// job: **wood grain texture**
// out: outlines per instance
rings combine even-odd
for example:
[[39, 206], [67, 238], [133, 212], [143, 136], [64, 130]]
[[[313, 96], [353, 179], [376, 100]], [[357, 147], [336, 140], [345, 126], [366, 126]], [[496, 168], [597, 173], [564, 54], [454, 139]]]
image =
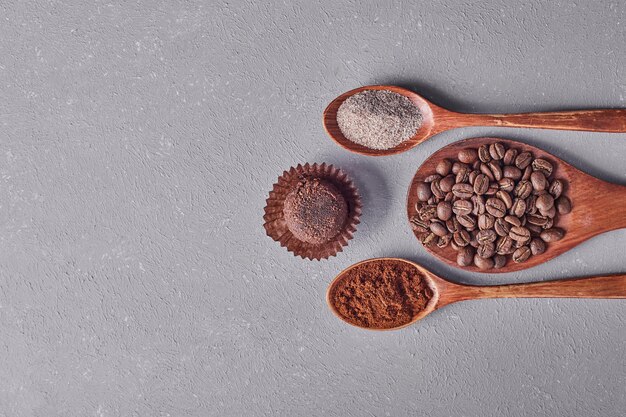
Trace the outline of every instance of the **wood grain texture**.
[[626, 298], [626, 274], [619, 274], [548, 281], [516, 284], [485, 286], [470, 285], [455, 283], [437, 275], [417, 263], [398, 258], [372, 258], [352, 265], [340, 272], [333, 280], [327, 290], [326, 300], [330, 309], [338, 318], [343, 319], [332, 302], [331, 297], [334, 288], [352, 268], [368, 263], [389, 261], [396, 262], [404, 262], [415, 268], [415, 272], [423, 278], [431, 292], [431, 297], [425, 308], [413, 317], [413, 321], [397, 327], [388, 329], [369, 329], [378, 331], [397, 330], [408, 326], [422, 319], [434, 311], [454, 302], [465, 301], [475, 299], [498, 298], [587, 298], [620, 299]]
[[608, 231], [626, 227], [626, 210], [623, 205], [626, 200], [626, 187], [603, 181], [581, 171], [564, 161], [540, 149], [530, 145], [505, 139], [484, 137], [468, 139], [451, 144], [439, 150], [429, 157], [418, 169], [410, 185], [407, 197], [407, 213], [409, 219], [416, 214], [415, 206], [418, 201], [416, 193], [417, 183], [422, 181], [429, 175], [435, 173], [436, 164], [443, 158], [456, 159], [459, 151], [465, 148], [477, 148], [481, 145], [500, 142], [511, 148], [531, 152], [535, 158], [543, 158], [553, 163], [554, 167], [552, 178], [558, 178], [566, 181], [566, 187], [563, 195], [569, 197], [572, 203], [572, 212], [566, 215], [558, 215], [554, 226], [562, 228], [566, 231], [565, 237], [560, 241], [547, 244], [547, 250], [543, 254], [531, 257], [524, 263], [515, 263], [509, 260], [506, 266], [500, 269], [481, 270], [474, 266], [460, 267], [456, 262], [457, 252], [449, 246], [443, 249], [426, 247], [427, 251], [449, 265], [471, 271], [487, 273], [499, 273], [516, 271], [529, 268], [547, 261], [571, 249], [581, 243], [597, 235]]
[[[481, 114], [461, 113], [448, 110], [430, 102], [413, 91], [401, 87], [390, 85], [373, 85], [353, 89], [339, 96], [328, 105], [323, 114], [323, 123], [325, 130], [332, 140], [345, 149], [360, 154], [371, 156], [382, 156], [400, 153], [408, 150], [437, 134], [450, 129], [473, 126], [490, 126], [520, 128], [534, 128], [558, 130], [589, 131], [615, 133], [626, 133], [626, 109], [597, 109], [555, 112], [541, 112], [510, 114]], [[371, 149], [348, 140], [342, 133], [337, 124], [336, 118], [338, 109], [347, 98], [365, 90], [389, 90], [403, 95], [412, 101], [420, 110], [423, 116], [422, 125], [413, 137], [393, 148], [385, 150]]]

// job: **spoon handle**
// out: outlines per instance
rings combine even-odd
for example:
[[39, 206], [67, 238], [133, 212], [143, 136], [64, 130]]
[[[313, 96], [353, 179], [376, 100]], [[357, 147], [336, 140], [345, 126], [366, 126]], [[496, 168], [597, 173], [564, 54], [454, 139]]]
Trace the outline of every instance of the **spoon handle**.
[[626, 132], [626, 109], [598, 109], [596, 110], [586, 110], [555, 112], [509, 114], [464, 114], [459, 123], [468, 126], [492, 126], [522, 128], [533, 128], [582, 131], [607, 132], [619, 133]]
[[626, 298], [626, 274], [612, 275], [580, 278], [530, 283], [493, 286], [467, 286], [466, 289], [469, 294], [466, 299], [475, 298], [597, 298]]

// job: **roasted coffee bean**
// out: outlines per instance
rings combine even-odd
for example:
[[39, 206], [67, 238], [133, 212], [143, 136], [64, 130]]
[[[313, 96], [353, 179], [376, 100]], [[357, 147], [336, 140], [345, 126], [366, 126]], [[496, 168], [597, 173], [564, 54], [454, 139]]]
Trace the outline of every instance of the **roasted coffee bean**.
[[542, 227], [532, 224], [528, 223], [524, 226], [529, 229], [529, 230], [533, 236], [538, 235], [541, 233], [542, 229]]
[[520, 263], [525, 261], [528, 260], [531, 255], [531, 251], [529, 247], [527, 246], [523, 246], [516, 249], [512, 256], [513, 261], [517, 263]]
[[550, 184], [550, 186], [548, 190], [551, 195], [556, 199], [560, 197], [564, 189], [564, 183], [562, 180], [556, 179]]
[[501, 190], [500, 190], [496, 192], [495, 196], [502, 201], [503, 201], [507, 209], [509, 209], [512, 207], [513, 201], [509, 193], [505, 191]]
[[505, 266], [506, 264], [506, 257], [498, 254], [493, 257], [494, 263], [493, 269], [499, 269]]
[[542, 229], [549, 229], [553, 227], [554, 223], [554, 222], [553, 218], [548, 218], [546, 222], [547, 223], [542, 226]]
[[447, 193], [444, 199], [444, 201], [449, 202], [451, 202], [456, 198], [452, 192], [451, 191]]
[[499, 143], [494, 143], [489, 146], [489, 152], [492, 159], [496, 160], [500, 160], [504, 157], [506, 150], [503, 144]]
[[509, 178], [502, 178], [499, 182], [499, 188], [504, 191], [510, 192], [514, 190], [515, 186], [515, 182], [513, 179]]
[[481, 257], [482, 258], [488, 258], [492, 257], [495, 253], [495, 244], [492, 242], [486, 242], [484, 243], [479, 243], [477, 250], [477, 255]]
[[438, 179], [432, 182], [431, 183], [431, 191], [434, 196], [439, 199], [443, 199], [445, 196], [445, 192], [441, 189], [440, 184], [440, 180]]
[[536, 202], [536, 206], [540, 211], [541, 212], [545, 212], [552, 208], [554, 204], [554, 199], [549, 193], [545, 193], [538, 196]]
[[501, 200], [497, 198], [489, 198], [486, 202], [486, 208], [487, 212], [497, 218], [505, 217], [506, 212], [506, 208], [505, 203]]
[[515, 189], [515, 195], [519, 198], [524, 199], [528, 197], [531, 194], [532, 190], [532, 186], [530, 182], [528, 181], [523, 181], [519, 182]]
[[416, 192], [418, 200], [422, 201], [426, 201], [432, 196], [432, 192], [430, 186], [431, 185], [424, 182], [418, 182], [416, 186]]
[[529, 240], [530, 238], [530, 232], [527, 228], [514, 226], [515, 227], [511, 227], [509, 234], [509, 237], [514, 240], [520, 242], [525, 242]]
[[413, 216], [410, 220], [411, 227], [414, 232], [419, 233], [424, 233], [428, 231], [429, 231], [429, 223], [430, 222], [421, 220], [418, 216]]
[[463, 229], [460, 229], [459, 231], [453, 234], [453, 238], [455, 243], [460, 247], [464, 247], [468, 245], [471, 239], [471, 237], [468, 231]]
[[473, 208], [473, 205], [471, 201], [467, 200], [458, 200], [453, 202], [452, 207], [453, 212], [457, 215], [467, 215], [471, 213]]
[[479, 170], [482, 163], [480, 160], [477, 160], [471, 165], [473, 170]]
[[455, 196], [462, 199], [470, 199], [473, 193], [473, 188], [470, 184], [462, 183], [457, 183], [452, 187], [452, 191]]
[[530, 166], [527, 166], [523, 171], [523, 173], [521, 179], [521, 180], [525, 181], [529, 181], [532, 173], [533, 172]]
[[467, 148], [469, 149], [464, 149], [459, 152], [457, 158], [458, 156], [458, 160], [466, 164], [471, 164], [476, 161], [478, 157], [478, 153], [475, 149]]
[[505, 154], [502, 161], [504, 165], [509, 165], [514, 164], [516, 158], [519, 152], [515, 149], [508, 149], [505, 153]]
[[533, 171], [539, 171], [543, 173], [547, 177], [548, 177], [552, 174], [553, 170], [553, 166], [550, 162], [546, 160], [541, 158], [536, 158], [532, 163], [532, 167]]
[[440, 220], [445, 221], [449, 220], [452, 216], [452, 205], [448, 202], [443, 201], [438, 203], [437, 208], [437, 216]]
[[510, 213], [515, 216], [520, 217], [524, 215], [526, 211], [526, 203], [524, 199], [516, 198], [513, 202], [512, 207], [511, 205]]
[[433, 233], [427, 233], [423, 235], [422, 240], [422, 244], [425, 246], [431, 246], [436, 244], [438, 237]]
[[451, 171], [452, 167], [452, 163], [450, 160], [446, 159], [442, 159], [437, 165], [435, 169], [437, 173], [443, 177], [447, 176]]
[[436, 180], [441, 179], [441, 176], [437, 174], [433, 174], [428, 176], [424, 179], [424, 182], [429, 183], [430, 183]]
[[481, 230], [477, 233], [476, 238], [479, 244], [484, 244], [488, 242], [495, 242], [497, 235], [494, 230], [490, 229], [486, 229], [488, 230]]
[[457, 215], [456, 217], [460, 225], [461, 225], [467, 229], [472, 230], [476, 227], [476, 222], [475, 218], [471, 215]]
[[438, 222], [434, 222], [430, 224], [430, 231], [439, 237], [444, 236], [448, 234], [447, 228], [442, 223]]
[[504, 220], [513, 226], [514, 226], [518, 227], [522, 225], [522, 221], [518, 217], [510, 215], [508, 215], [504, 217]]
[[475, 215], [479, 215], [485, 213], [485, 202], [483, 196], [479, 195], [473, 195], [471, 198], [474, 207], [473, 214]]
[[491, 158], [488, 147], [485, 143], [484, 145], [481, 145], [478, 149], [478, 156], [481, 162], [485, 163], [490, 162]]
[[469, 169], [467, 168], [460, 168], [457, 173], [455, 179], [456, 183], [464, 183], [468, 181]]
[[543, 231], [540, 235], [540, 236], [543, 241], [548, 243], [557, 241], [562, 239], [564, 235], [564, 231], [562, 229], [556, 228], [551, 228]]
[[535, 195], [531, 195], [525, 200], [526, 206], [526, 213], [529, 214], [534, 214], [537, 212], [536, 203], [537, 196]]
[[461, 168], [468, 168], [468, 165], [458, 161], [454, 161], [452, 167], [452, 174], [455, 175], [456, 175]]
[[508, 166], [504, 166], [503, 171], [503, 177], [512, 179], [513, 180], [518, 180], [520, 179], [522, 175], [522, 171], [518, 168], [514, 166], [506, 165]]
[[481, 163], [480, 167], [479, 168], [480, 172], [487, 176], [487, 179], [488, 177], [490, 181], [494, 181], [496, 179], [495, 178], [491, 170], [487, 164]]
[[489, 178], [484, 174], [480, 174], [478, 175], [477, 175], [474, 181], [473, 186], [474, 192], [479, 195], [483, 194], [488, 190], [490, 183]]
[[526, 217], [529, 224], [540, 226], [546, 225], [547, 217], [537, 214], [528, 214]]
[[542, 240], [538, 238], [533, 238], [530, 243], [530, 248], [532, 255], [538, 255], [544, 253], [546, 249], [546, 245], [543, 240]]
[[514, 242], [509, 236], [503, 236], [499, 237], [496, 243], [496, 252], [501, 255], [506, 255], [511, 253], [513, 248]]
[[435, 217], [436, 217], [436, 206], [431, 204], [426, 204], [428, 205], [424, 205], [419, 209], [418, 213], [419, 217], [423, 220], [429, 220]]
[[499, 186], [495, 183], [491, 183], [488, 189], [485, 193], [486, 196], [492, 196], [496, 194], [499, 190]]
[[474, 262], [475, 266], [482, 270], [486, 270], [491, 269], [494, 267], [494, 262], [492, 258], [483, 258], [479, 256], [477, 253], [474, 257]]
[[460, 247], [457, 254], [457, 264], [460, 266], [470, 266], [473, 262], [475, 251], [471, 246]]
[[556, 208], [554, 205], [549, 209], [547, 210], [543, 210], [539, 209], [540, 214], [549, 218], [554, 218], [554, 217], [556, 214]]
[[532, 155], [528, 152], [523, 152], [519, 153], [515, 160], [515, 166], [521, 170], [524, 169], [531, 164], [532, 160]]
[[448, 246], [451, 240], [451, 236], [449, 235], [444, 235], [446, 236], [439, 237], [436, 244], [437, 246], [438, 247], [442, 249]]
[[446, 221], [446, 226], [449, 232], [451, 233], [455, 233], [459, 231], [460, 229], [460, 225], [455, 217], [452, 217], [452, 218]]
[[451, 175], [449, 175], [439, 180], [439, 186], [442, 191], [446, 193], [451, 192], [452, 188], [455, 183], [455, 176]]
[[560, 196], [556, 201], [556, 206], [558, 213], [562, 215], [567, 214], [571, 212], [571, 202], [568, 198], [564, 196]]
[[495, 181], [500, 181], [503, 177], [503, 173], [502, 169], [497, 161], [490, 161], [488, 165], [490, 170], [492, 173]]
[[534, 190], [539, 191], [543, 191], [546, 189], [547, 185], [547, 181], [545, 176], [542, 172], [538, 171], [534, 171], [531, 175], [530, 180]]
[[494, 216], [488, 213], [483, 213], [478, 216], [478, 226], [480, 230], [484, 230], [491, 229], [494, 227], [495, 220]]
[[473, 185], [475, 180], [476, 176], [480, 174], [480, 172], [476, 170], [474, 170], [470, 172], [468, 176], [468, 183], [472, 185]]
[[510, 231], [511, 225], [502, 218], [497, 218], [494, 223], [494, 229], [499, 236], [508, 236]]
[[470, 233], [471, 239], [469, 245], [475, 248], [478, 248], [479, 244], [476, 238], [476, 234], [477, 232], [478, 231], [474, 230]]

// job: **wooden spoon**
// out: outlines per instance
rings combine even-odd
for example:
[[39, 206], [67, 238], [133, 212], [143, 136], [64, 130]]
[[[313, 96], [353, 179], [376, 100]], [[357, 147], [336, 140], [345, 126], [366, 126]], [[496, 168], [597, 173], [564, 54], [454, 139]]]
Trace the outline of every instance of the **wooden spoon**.
[[[438, 133], [455, 128], [475, 126], [489, 126], [523, 128], [532, 128], [585, 131], [621, 133], [626, 132], [626, 109], [602, 109], [537, 113], [505, 114], [474, 114], [454, 112], [438, 106], [432, 103], [410, 90], [396, 86], [386, 85], [378, 85], [361, 87], [347, 92], [334, 99], [323, 112], [323, 122], [325, 130], [332, 139], [342, 147], [350, 151], [363, 155], [378, 156], [397, 154], [408, 150]], [[385, 150], [371, 149], [348, 140], [342, 133], [338, 126], [336, 118], [338, 109], [347, 98], [365, 90], [389, 90], [403, 95], [410, 99], [420, 110], [424, 119], [421, 126], [414, 136], [393, 148]]]
[[626, 274], [621, 274], [550, 281], [529, 283], [488, 286], [479, 286], [454, 283], [436, 275], [417, 263], [397, 258], [377, 258], [363, 261], [346, 268], [329, 285], [326, 298], [329, 307], [336, 316], [352, 325], [357, 324], [347, 321], [339, 312], [333, 303], [332, 296], [335, 287], [346, 275], [351, 269], [364, 264], [383, 261], [396, 262], [400, 261], [410, 265], [415, 268], [415, 273], [419, 275], [425, 280], [429, 290], [428, 294], [430, 298], [424, 309], [415, 312], [412, 320], [397, 327], [382, 329], [363, 327], [372, 330], [393, 330], [402, 328], [412, 324], [438, 309], [454, 302], [476, 299], [493, 298], [598, 298], [615, 299], [626, 298]]
[[[409, 188], [407, 200], [407, 209], [409, 220], [416, 212], [415, 205], [418, 201], [416, 189], [418, 183], [433, 173], [438, 162], [445, 158], [456, 159], [459, 151], [466, 148], [477, 148], [482, 145], [500, 142], [507, 147], [529, 152], [536, 158], [542, 158], [551, 162], [555, 168], [551, 177], [566, 181], [564, 194], [572, 201], [572, 212], [565, 215], [557, 215], [557, 222], [553, 225], [566, 231], [565, 237], [560, 241], [548, 243], [546, 251], [542, 255], [531, 256], [526, 262], [516, 263], [509, 259], [506, 265], [499, 269], [481, 270], [474, 266], [461, 268], [456, 262], [457, 252], [449, 246], [442, 249], [436, 247], [425, 247], [429, 252], [449, 265], [476, 272], [500, 273], [521, 270], [543, 263], [569, 250], [592, 237], [605, 232], [626, 227], [626, 187], [603, 181], [581, 171], [562, 160], [540, 149], [530, 145], [505, 139], [485, 138], [473, 138], [459, 141], [442, 148], [430, 156], [418, 169]], [[620, 252], [620, 248], [615, 248], [616, 254]]]

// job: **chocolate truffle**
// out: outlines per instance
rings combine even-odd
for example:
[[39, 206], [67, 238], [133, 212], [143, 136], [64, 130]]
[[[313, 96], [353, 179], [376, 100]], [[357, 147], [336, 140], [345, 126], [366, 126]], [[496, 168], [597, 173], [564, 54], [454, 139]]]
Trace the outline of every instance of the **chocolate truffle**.
[[342, 231], [348, 215], [348, 208], [345, 198], [337, 188], [330, 182], [313, 178], [306, 178], [299, 182], [296, 186], [285, 198], [283, 212], [287, 227], [298, 240], [313, 244], [322, 244], [330, 240]]

